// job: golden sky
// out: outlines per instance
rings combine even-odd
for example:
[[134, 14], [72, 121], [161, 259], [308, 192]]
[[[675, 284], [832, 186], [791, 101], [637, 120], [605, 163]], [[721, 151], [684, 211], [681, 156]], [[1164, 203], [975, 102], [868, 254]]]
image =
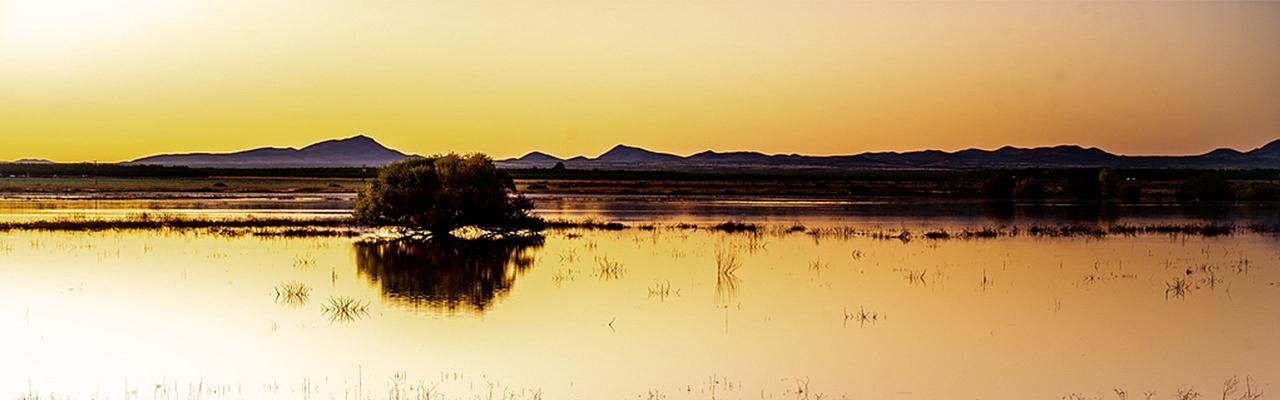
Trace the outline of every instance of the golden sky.
[[560, 156], [595, 155], [620, 142], [684, 155], [703, 150], [757, 150], [772, 153], [845, 154], [867, 151], [1079, 144], [1132, 154], [1188, 154], [1225, 146], [1248, 150], [1280, 137], [1280, 2], [1154, 2], [874, 3], [835, 1], [554, 1], [359, 1], [159, 0], [116, 2], [93, 0], [0, 0], [0, 160], [35, 157], [64, 161], [121, 161], [160, 152], [225, 151], [261, 146], [298, 146], [328, 138], [366, 134], [406, 152], [484, 151], [501, 158], [539, 149]]

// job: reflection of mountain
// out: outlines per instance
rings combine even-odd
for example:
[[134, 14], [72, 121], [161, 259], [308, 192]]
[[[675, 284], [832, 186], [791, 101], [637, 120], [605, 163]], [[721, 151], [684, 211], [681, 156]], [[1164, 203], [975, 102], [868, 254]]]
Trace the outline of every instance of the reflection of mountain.
[[379, 286], [385, 297], [399, 303], [415, 307], [424, 306], [448, 312], [466, 311], [484, 312], [499, 298], [507, 294], [517, 277], [526, 271], [535, 261], [530, 251], [541, 247], [541, 243], [486, 242], [480, 243], [428, 243], [394, 242], [390, 243], [363, 243], [355, 245], [358, 273]]

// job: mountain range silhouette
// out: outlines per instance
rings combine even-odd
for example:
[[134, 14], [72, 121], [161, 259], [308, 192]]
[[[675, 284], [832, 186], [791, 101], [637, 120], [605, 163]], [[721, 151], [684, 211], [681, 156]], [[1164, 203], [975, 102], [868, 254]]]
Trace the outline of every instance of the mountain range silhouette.
[[[815, 171], [1034, 168], [1237, 168], [1241, 169], [1280, 168], [1280, 139], [1245, 152], [1225, 148], [1198, 155], [1174, 156], [1120, 155], [1096, 148], [1072, 145], [1026, 148], [1007, 146], [995, 150], [969, 149], [951, 152], [932, 150], [904, 152], [870, 152], [850, 155], [814, 156], [795, 154], [769, 154], [747, 151], [726, 152], [706, 151], [687, 156], [652, 151], [642, 148], [620, 144], [595, 157], [560, 158], [543, 152], [533, 151], [521, 157], [495, 161], [500, 166], [506, 168], [551, 168], [559, 162], [572, 169], [725, 172], [740, 171]], [[137, 159], [126, 164], [237, 168], [360, 167], [374, 167], [416, 156], [388, 148], [367, 136], [359, 135], [349, 138], [323, 141], [301, 148], [282, 148], [268, 147], [230, 153], [163, 154]]]

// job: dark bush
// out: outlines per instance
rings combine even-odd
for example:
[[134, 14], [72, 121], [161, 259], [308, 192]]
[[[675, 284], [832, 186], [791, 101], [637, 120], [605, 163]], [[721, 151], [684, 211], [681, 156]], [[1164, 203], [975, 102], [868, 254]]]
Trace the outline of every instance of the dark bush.
[[1013, 196], [1017, 198], [1026, 199], [1040, 199], [1045, 197], [1046, 193], [1046, 188], [1038, 179], [1032, 178], [1025, 178], [1018, 181], [1013, 191]]
[[1234, 193], [1229, 182], [1218, 176], [1209, 174], [1205, 174], [1190, 178], [1182, 182], [1179, 186], [1177, 193], [1178, 198], [1185, 201], [1216, 201], [1229, 200], [1233, 198]]
[[1102, 186], [1096, 175], [1075, 174], [1077, 175], [1068, 176], [1063, 186], [1063, 194], [1070, 197], [1083, 200], [1095, 200], [1103, 198]]
[[1280, 200], [1280, 184], [1269, 182], [1252, 182], [1236, 186], [1235, 195], [1237, 199], [1251, 201], [1271, 201]]
[[868, 195], [872, 193], [872, 190], [868, 187], [864, 185], [858, 184], [850, 184], [847, 188], [847, 194], [852, 195]]
[[1114, 170], [1109, 168], [1105, 168], [1100, 170], [1097, 177], [1101, 195], [1107, 197], [1118, 197], [1123, 178]]
[[409, 159], [393, 163], [381, 169], [378, 175], [360, 192], [353, 215], [358, 222], [378, 226], [396, 226], [429, 233], [434, 237], [448, 237], [457, 228], [472, 227], [497, 235], [540, 230], [544, 225], [541, 220], [528, 214], [533, 204], [522, 196], [514, 195], [515, 185], [507, 173], [496, 168], [491, 159], [483, 154], [462, 155], [448, 155]]
[[1141, 199], [1142, 195], [1142, 187], [1135, 183], [1128, 183], [1130, 184], [1125, 184], [1119, 187], [1119, 191], [1117, 194], [1117, 198], [1127, 201], [1137, 201]]
[[996, 199], [1007, 199], [1013, 197], [1015, 183], [1013, 178], [1004, 172], [999, 172], [987, 179], [982, 183], [981, 190], [983, 196], [987, 198]]

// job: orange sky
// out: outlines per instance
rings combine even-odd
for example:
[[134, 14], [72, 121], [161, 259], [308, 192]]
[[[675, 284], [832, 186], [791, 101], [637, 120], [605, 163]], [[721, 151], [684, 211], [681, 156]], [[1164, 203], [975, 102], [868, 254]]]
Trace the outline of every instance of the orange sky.
[[709, 149], [843, 155], [865, 151], [1080, 144], [1131, 154], [1188, 154], [1225, 146], [1248, 150], [1280, 136], [1280, 2], [988, 3], [871, 3], [832, 1], [366, 1], [362, 2], [153, 0], [121, 2], [85, 0], [0, 0], [0, 160], [39, 156], [59, 161], [117, 161], [163, 152], [226, 151], [261, 146], [299, 146], [323, 139], [365, 133], [406, 152], [483, 151], [502, 158], [540, 149], [560, 156], [595, 155], [620, 142], [683, 154]]

